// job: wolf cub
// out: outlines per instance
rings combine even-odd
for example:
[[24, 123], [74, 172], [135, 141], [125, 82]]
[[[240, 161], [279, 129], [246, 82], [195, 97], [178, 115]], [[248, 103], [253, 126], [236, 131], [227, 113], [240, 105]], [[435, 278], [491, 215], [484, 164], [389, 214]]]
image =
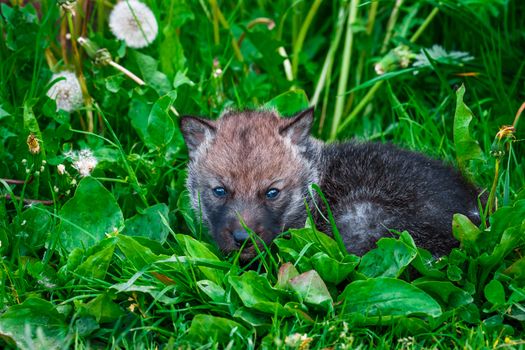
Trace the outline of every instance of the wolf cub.
[[[274, 111], [263, 110], [257, 111], [227, 112], [215, 121], [193, 117], [181, 118], [181, 127], [189, 152], [190, 159], [187, 184], [194, 209], [199, 212], [220, 248], [226, 253], [243, 248], [240, 259], [249, 259], [256, 254], [252, 241], [240, 221], [256, 233], [267, 245], [280, 233], [287, 229], [304, 227], [307, 215], [304, 203], [313, 201], [309, 187], [318, 183], [327, 200], [346, 247], [350, 253], [361, 254], [373, 248], [379, 238], [393, 235], [390, 230], [408, 230], [418, 246], [428, 249], [435, 255], [447, 254], [457, 243], [450, 232], [453, 213], [463, 213], [475, 222], [479, 221], [477, 206], [478, 191], [454, 169], [424, 155], [400, 149], [388, 144], [350, 142], [325, 144], [311, 137], [310, 130], [313, 120], [313, 109], [308, 109], [291, 118], [283, 118]], [[330, 234], [330, 227], [322, 215], [314, 213], [317, 227]]]

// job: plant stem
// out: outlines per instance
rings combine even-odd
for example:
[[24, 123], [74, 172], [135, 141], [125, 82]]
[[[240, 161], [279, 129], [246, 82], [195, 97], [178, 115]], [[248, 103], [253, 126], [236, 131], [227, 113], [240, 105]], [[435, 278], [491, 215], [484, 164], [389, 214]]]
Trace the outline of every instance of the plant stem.
[[418, 29], [410, 39], [410, 42], [413, 43], [416, 41], [432, 21], [434, 18], [439, 12], [439, 8], [437, 7], [432, 10], [432, 11], [427, 17], [420, 27]]
[[308, 29], [322, 1], [323, 0], [315, 0], [310, 9], [301, 27], [297, 38], [294, 44], [293, 50], [292, 65], [292, 71], [295, 78], [297, 78], [297, 73], [299, 61], [299, 55], [301, 51]]
[[402, 5], [404, 1], [405, 0], [396, 0], [396, 2], [392, 10], [389, 20], [387, 24], [387, 29], [386, 33], [380, 53], [383, 54], [385, 53], [388, 47], [388, 44], [391, 38], [393, 30], [398, 18], [399, 14], [399, 9]]
[[350, 66], [353, 42], [353, 31], [352, 27], [356, 20], [359, 0], [352, 0], [349, 5], [349, 14], [347, 23], [347, 27], [343, 52], [343, 56], [341, 65], [341, 69], [337, 91], [336, 102], [330, 136], [330, 140], [334, 140], [336, 138], [338, 129], [342, 116], [345, 99], [345, 93], [347, 89], [347, 85]]

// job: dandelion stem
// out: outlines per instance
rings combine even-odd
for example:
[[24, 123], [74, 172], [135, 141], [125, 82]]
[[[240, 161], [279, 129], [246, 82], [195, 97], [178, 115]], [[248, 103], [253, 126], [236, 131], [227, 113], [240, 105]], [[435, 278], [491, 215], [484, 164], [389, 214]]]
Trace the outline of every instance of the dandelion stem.
[[435, 7], [432, 11], [427, 17], [420, 27], [418, 29], [410, 39], [410, 42], [413, 43], [418, 39], [432, 21], [434, 18], [439, 12], [439, 8]]
[[133, 73], [124, 67], [117, 63], [112, 60], [110, 61], [109, 62], [109, 66], [110, 65], [123, 73], [138, 84], [142, 86], [147, 84], [145, 82]]

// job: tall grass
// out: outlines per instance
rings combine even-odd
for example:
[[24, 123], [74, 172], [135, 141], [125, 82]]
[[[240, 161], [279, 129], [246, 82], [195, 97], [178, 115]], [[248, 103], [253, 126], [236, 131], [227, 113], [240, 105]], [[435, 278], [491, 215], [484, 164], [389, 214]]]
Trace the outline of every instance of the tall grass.
[[[0, 8], [0, 196], [0, 343], [7, 348], [225, 348], [448, 348], [523, 347], [523, 189], [525, 182], [523, 121], [519, 123], [518, 110], [524, 101], [525, 5], [518, 1], [425, 0], [369, 1], [219, 1], [143, 0], [154, 12], [160, 31], [153, 44], [141, 49], [131, 49], [112, 35], [107, 23], [114, 2], [79, 0], [73, 3], [47, 1], [4, 1]], [[440, 302], [441, 316], [424, 313], [375, 322], [348, 311], [353, 298], [342, 298], [347, 287], [358, 281], [378, 281], [359, 261], [312, 228], [291, 232], [291, 237], [264, 249], [250, 267], [238, 265], [238, 256], [223, 257], [208, 239], [200, 217], [193, 212], [185, 188], [187, 152], [178, 125], [179, 115], [200, 115], [215, 118], [228, 108], [257, 108], [269, 103], [288, 116], [309, 105], [316, 106], [315, 137], [332, 142], [352, 137], [401, 145], [456, 165], [460, 154], [454, 141], [457, 89], [465, 85], [465, 104], [473, 113], [469, 134], [482, 151], [477, 160], [467, 159], [465, 171], [489, 196], [490, 229], [473, 227], [458, 217], [456, 232], [463, 246], [437, 262], [416, 249], [405, 235], [392, 243], [411, 259], [388, 279], [423, 291]], [[66, 69], [76, 72], [83, 95], [83, 106], [74, 112], [57, 111], [55, 101], [47, 97], [52, 74]], [[99, 161], [89, 178], [80, 178], [68, 153], [89, 148]], [[312, 295], [289, 282], [294, 273], [308, 273], [315, 266], [316, 274], [301, 275], [317, 288]], [[346, 265], [349, 273], [340, 281], [330, 273]], [[381, 253], [387, 262], [402, 253], [386, 250]], [[450, 299], [439, 297], [446, 290]]]

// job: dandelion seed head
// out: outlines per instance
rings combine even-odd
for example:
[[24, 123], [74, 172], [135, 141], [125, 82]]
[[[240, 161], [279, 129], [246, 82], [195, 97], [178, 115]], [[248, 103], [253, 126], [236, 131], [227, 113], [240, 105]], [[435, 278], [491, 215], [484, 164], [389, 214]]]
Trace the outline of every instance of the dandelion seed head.
[[83, 101], [82, 93], [79, 81], [74, 72], [70, 71], [62, 71], [64, 72], [57, 73], [52, 76], [51, 81], [63, 78], [62, 80], [55, 82], [51, 88], [47, 91], [47, 96], [56, 101], [57, 110], [63, 110], [69, 112], [79, 109], [82, 105]]
[[[73, 151], [67, 151], [64, 155], [72, 161], [72, 166], [79, 172], [80, 176], [84, 177], [89, 176], [98, 163], [98, 160], [90, 149], [84, 149], [77, 152]], [[76, 181], [73, 179], [70, 185], [75, 185]], [[65, 167], [63, 170], [65, 171]]]
[[158, 25], [155, 16], [148, 6], [136, 0], [123, 0], [116, 4], [110, 15], [109, 23], [110, 29], [117, 38], [124, 41], [126, 45], [132, 48], [142, 48], [147, 46], [154, 41], [158, 33]]

